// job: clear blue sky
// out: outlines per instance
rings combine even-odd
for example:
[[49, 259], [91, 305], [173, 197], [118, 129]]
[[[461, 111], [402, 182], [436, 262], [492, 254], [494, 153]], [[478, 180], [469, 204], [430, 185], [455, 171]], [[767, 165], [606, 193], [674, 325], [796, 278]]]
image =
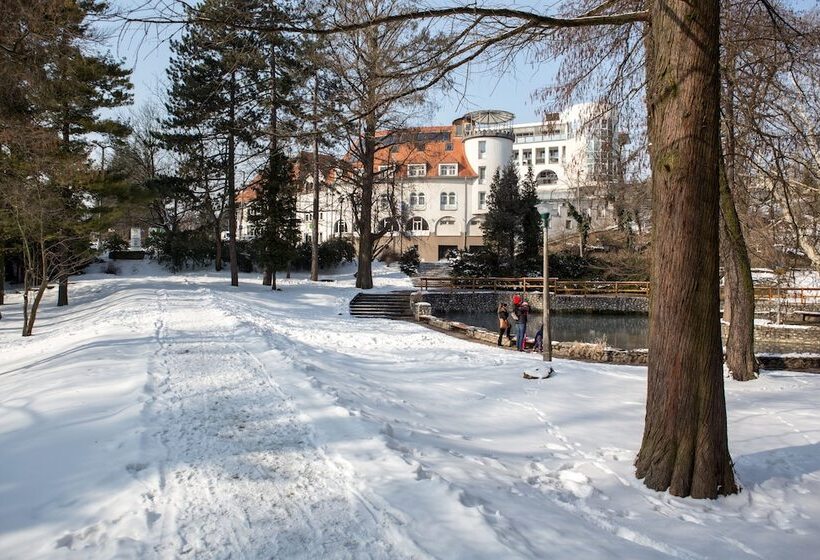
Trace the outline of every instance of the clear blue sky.
[[[418, 124], [447, 124], [470, 110], [491, 108], [508, 110], [516, 114], [516, 122], [527, 122], [539, 120], [539, 105], [530, 98], [533, 92], [553, 79], [554, 65], [546, 64], [535, 67], [526, 62], [523, 56], [512, 64], [506, 72], [489, 71], [479, 62], [459, 71], [455, 79], [455, 89], [444, 96], [439, 91], [435, 96], [438, 109], [432, 114], [420, 115]], [[165, 89], [165, 73], [170, 55], [168, 36], [173, 30], [167, 29], [152, 29], [150, 34], [133, 33], [129, 36], [120, 36], [112, 39], [111, 46], [114, 55], [126, 59], [128, 66], [133, 69], [134, 94], [136, 106], [157, 98]]]

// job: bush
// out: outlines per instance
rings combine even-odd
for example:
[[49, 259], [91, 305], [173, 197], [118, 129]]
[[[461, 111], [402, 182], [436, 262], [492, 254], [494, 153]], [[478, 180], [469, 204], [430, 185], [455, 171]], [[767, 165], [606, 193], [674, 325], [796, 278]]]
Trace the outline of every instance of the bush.
[[214, 243], [208, 233], [202, 230], [190, 230], [171, 232], [164, 230], [153, 230], [148, 237], [148, 246], [155, 252], [158, 262], [167, 266], [174, 272], [181, 270], [186, 267], [202, 266], [214, 260]]
[[129, 247], [129, 243], [121, 236], [116, 232], [111, 232], [104, 238], [102, 248], [105, 250], [111, 252], [126, 251]]
[[495, 275], [498, 269], [498, 256], [486, 249], [483, 248], [472, 252], [458, 250], [452, 251], [448, 258], [450, 263], [453, 276], [460, 277], [489, 277]]
[[404, 252], [399, 259], [399, 267], [402, 272], [409, 276], [417, 274], [420, 263], [420, 259], [418, 251], [415, 247], [411, 247]]
[[585, 257], [581, 257], [575, 252], [563, 251], [549, 255], [549, 276], [553, 278], [567, 279], [568, 280], [580, 279], [588, 274], [590, 263], [589, 259]]
[[332, 238], [319, 245], [318, 251], [319, 265], [321, 269], [330, 268], [335, 268], [343, 262], [352, 262], [355, 258], [355, 248], [351, 242], [345, 239], [339, 238]]

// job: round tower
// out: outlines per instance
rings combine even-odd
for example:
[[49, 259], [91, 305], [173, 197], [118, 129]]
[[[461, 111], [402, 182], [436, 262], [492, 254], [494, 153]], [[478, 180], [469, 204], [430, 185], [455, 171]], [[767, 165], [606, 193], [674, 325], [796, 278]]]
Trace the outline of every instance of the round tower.
[[512, 125], [514, 114], [510, 112], [501, 110], [481, 110], [468, 113], [452, 123], [456, 126], [456, 134], [463, 137], [465, 152], [468, 161], [477, 174], [482, 175], [481, 167], [486, 175], [485, 182], [489, 183], [497, 169], [506, 165], [511, 160], [514, 137]]

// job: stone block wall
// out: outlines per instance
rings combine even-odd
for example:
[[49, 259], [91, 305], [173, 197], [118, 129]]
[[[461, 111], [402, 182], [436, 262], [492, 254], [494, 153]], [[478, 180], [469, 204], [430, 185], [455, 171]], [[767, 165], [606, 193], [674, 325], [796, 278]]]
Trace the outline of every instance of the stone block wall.
[[[505, 302], [511, 307], [514, 293], [481, 291], [471, 292], [444, 291], [440, 292], [424, 292], [419, 294], [420, 300], [431, 303], [434, 315], [454, 311], [484, 313], [493, 313], [501, 302]], [[631, 313], [644, 314], [648, 313], [648, 298], [636, 296], [602, 296], [564, 295], [552, 295], [550, 303], [551, 311], [627, 314]], [[525, 297], [533, 311], [541, 311], [543, 305], [541, 293], [529, 292]]]

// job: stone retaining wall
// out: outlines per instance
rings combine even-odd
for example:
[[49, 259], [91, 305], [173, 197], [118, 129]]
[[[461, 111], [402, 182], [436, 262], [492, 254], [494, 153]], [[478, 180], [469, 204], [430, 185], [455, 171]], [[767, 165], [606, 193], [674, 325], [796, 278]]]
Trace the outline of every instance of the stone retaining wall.
[[[648, 350], [625, 350], [609, 348], [599, 344], [572, 342], [552, 342], [553, 357], [600, 363], [608, 363], [624, 365], [647, 365]], [[775, 369], [798, 370], [820, 373], [820, 355], [785, 355], [757, 354], [757, 358], [763, 369]], [[418, 320], [438, 330], [446, 331], [487, 344], [495, 345], [498, 337], [497, 333], [458, 322], [444, 320], [428, 315], [421, 315]], [[505, 340], [504, 345], [514, 346], [514, 343], [509, 343]]]
[[[820, 352], [820, 326], [805, 326], [799, 325], [777, 326], [755, 325], [755, 341], [779, 342], [804, 346], [809, 350], [816, 352]], [[728, 334], [728, 324], [721, 324], [724, 342]]]

